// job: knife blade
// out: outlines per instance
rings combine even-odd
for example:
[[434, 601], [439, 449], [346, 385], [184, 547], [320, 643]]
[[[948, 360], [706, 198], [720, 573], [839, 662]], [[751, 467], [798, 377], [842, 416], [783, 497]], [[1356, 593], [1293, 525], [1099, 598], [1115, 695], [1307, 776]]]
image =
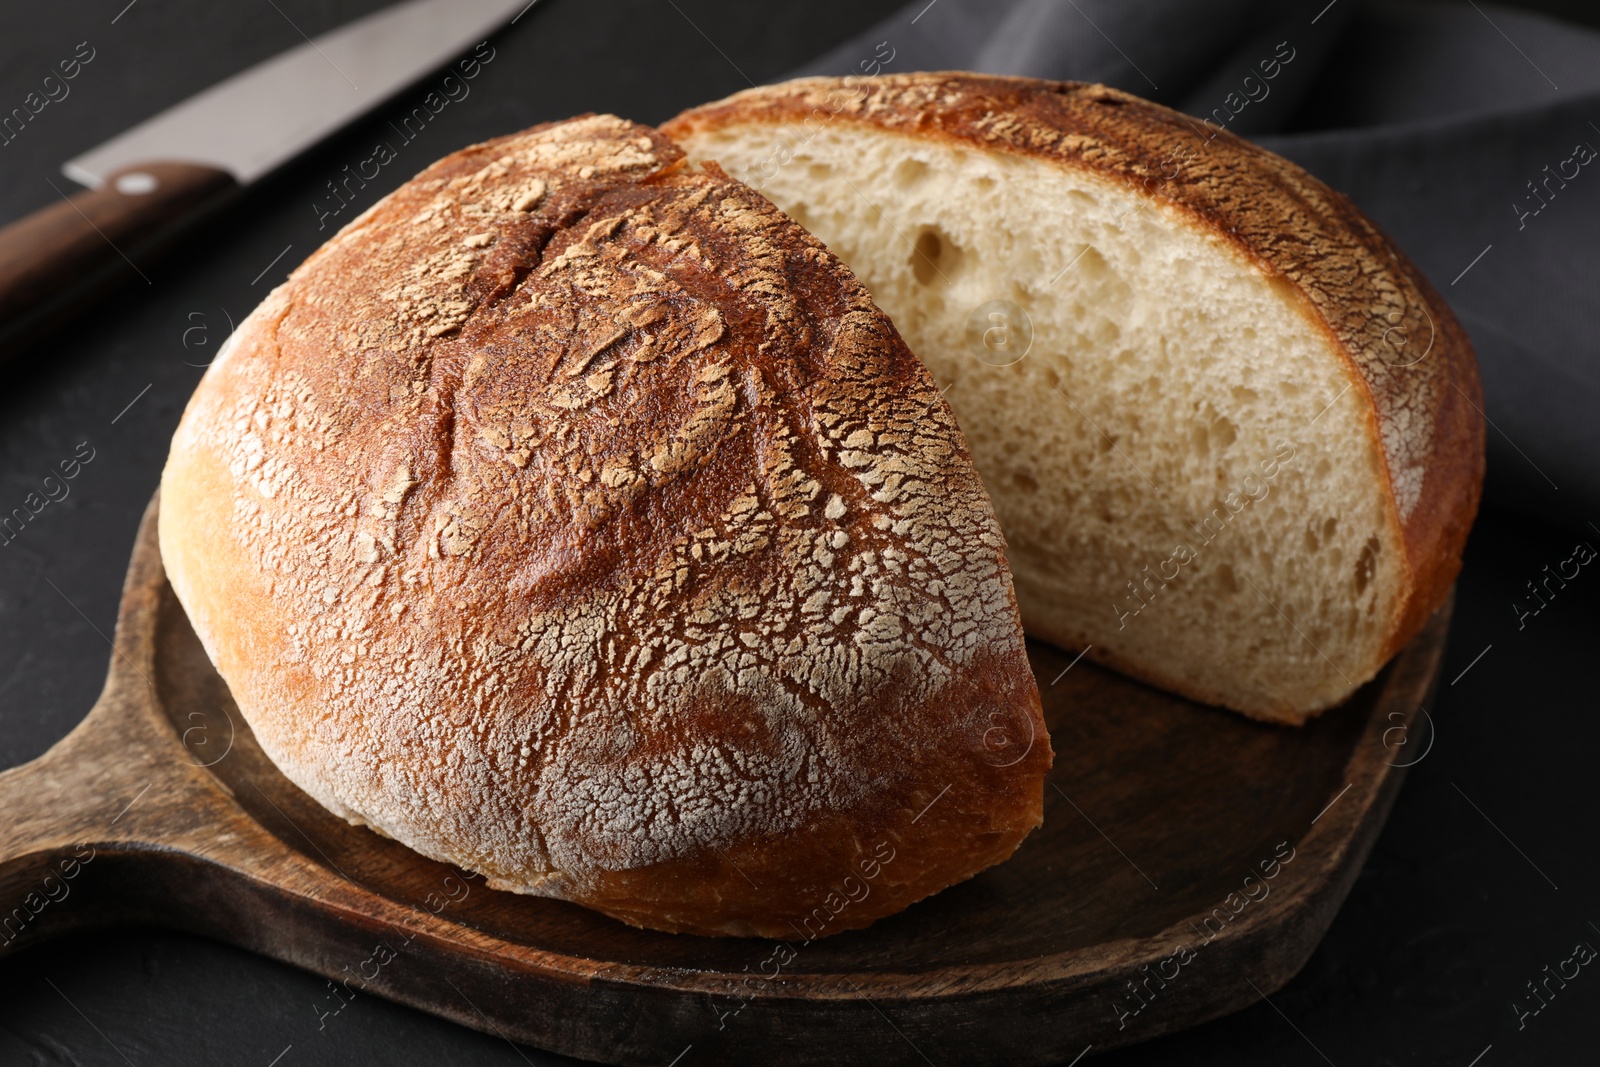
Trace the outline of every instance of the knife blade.
[[535, 5], [529, 0], [405, 0], [304, 42], [208, 88], [63, 164], [63, 173], [91, 191], [63, 199], [0, 230], [0, 355], [13, 353], [62, 318], [121, 281], [145, 276], [135, 262], [152, 254], [186, 224], [357, 119]]

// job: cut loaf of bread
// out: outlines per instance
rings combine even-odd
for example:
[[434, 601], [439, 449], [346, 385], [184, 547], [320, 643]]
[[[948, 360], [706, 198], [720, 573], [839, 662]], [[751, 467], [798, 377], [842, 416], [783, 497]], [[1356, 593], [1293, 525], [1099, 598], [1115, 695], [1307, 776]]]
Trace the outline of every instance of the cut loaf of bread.
[[171, 586], [263, 749], [286, 776], [330, 810], [440, 860], [483, 873], [494, 888], [571, 900], [633, 924], [669, 931], [810, 939], [864, 926], [1008, 857], [1040, 819], [1051, 752], [994, 514], [951, 414], [933, 382], [848, 268], [771, 204], [713, 167], [697, 170], [656, 129], [592, 115], [472, 146], [442, 159], [380, 201], [311, 256], [242, 323], [199, 384], [174, 438], [161, 487], [159, 541]]
[[850, 263], [946, 392], [997, 507], [1028, 632], [1167, 688], [1264, 719], [1294, 723], [1344, 700], [1409, 639], [1448, 593], [1478, 501], [1483, 451], [1479, 380], [1468, 340], [1440, 297], [1396, 248], [1344, 198], [1282, 158], [1185, 116], [1102, 86], [961, 74], [913, 74], [865, 80], [809, 79], [750, 91], [685, 113], [664, 128], [697, 159], [714, 161], [768, 197]]

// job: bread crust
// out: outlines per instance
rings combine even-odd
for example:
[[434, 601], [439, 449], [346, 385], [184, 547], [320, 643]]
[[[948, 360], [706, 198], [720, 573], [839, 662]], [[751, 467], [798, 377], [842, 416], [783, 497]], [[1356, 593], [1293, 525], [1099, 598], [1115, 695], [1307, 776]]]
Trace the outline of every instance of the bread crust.
[[[1460, 568], [1461, 554], [1479, 503], [1485, 463], [1481, 384], [1470, 342], [1444, 300], [1400, 250], [1347, 199], [1286, 159], [1199, 120], [1104, 85], [945, 72], [837, 79], [811, 78], [746, 91], [684, 113], [662, 127], [679, 139], [734, 124], [844, 122], [1041, 159], [1105, 175], [1183, 214], [1292, 289], [1341, 355], [1351, 388], [1364, 397], [1388, 482], [1388, 521], [1404, 551], [1404, 594], [1397, 599], [1380, 657], [1358, 668], [1367, 679], [1414, 636], [1444, 600]], [[1203, 700], [1216, 701], [1218, 694], [1189, 692], [1182, 679], [1158, 676], [1151, 668], [1119, 660], [1106, 665]], [[1286, 707], [1246, 711], [1279, 722], [1301, 722], [1323, 708]], [[1052, 631], [1029, 618], [1030, 632], [1055, 643], [1083, 648], [1085, 635]], [[1088, 654], [1106, 663], [1098, 646]]]
[[1042, 817], [1042, 781], [1052, 759], [997, 523], [950, 411], [930, 378], [847, 267], [758, 195], [713, 167], [695, 171], [660, 132], [607, 116], [589, 116], [473, 146], [443, 159], [364, 213], [307, 260], [246, 319], [200, 384], [178, 428], [163, 479], [159, 534], [168, 575], [198, 634], [268, 755], [289, 778], [330, 809], [510, 890], [564, 898], [657, 930], [808, 939], [862, 926], [1007, 857]]

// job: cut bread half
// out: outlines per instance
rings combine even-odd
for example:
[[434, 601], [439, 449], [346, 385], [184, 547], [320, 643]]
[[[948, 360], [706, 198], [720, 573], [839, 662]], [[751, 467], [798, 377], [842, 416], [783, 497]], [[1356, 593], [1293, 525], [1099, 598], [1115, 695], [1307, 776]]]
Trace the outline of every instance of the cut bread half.
[[1102, 86], [959, 74], [912, 74], [864, 80], [808, 79], [750, 91], [682, 114], [664, 129], [696, 159], [716, 161], [816, 234], [856, 271], [946, 392], [997, 508], [1027, 631], [1154, 684], [1262, 719], [1294, 724], [1343, 701], [1407, 641], [1447, 596], [1479, 498], [1483, 458], [1480, 387], [1470, 344], [1440, 297], [1396, 248], [1344, 198], [1280, 157], [1167, 109]]

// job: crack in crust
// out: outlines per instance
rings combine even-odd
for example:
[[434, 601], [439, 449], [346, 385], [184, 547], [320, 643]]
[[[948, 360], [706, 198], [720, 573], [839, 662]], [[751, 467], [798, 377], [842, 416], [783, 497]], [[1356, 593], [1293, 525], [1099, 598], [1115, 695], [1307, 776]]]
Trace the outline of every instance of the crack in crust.
[[[1004, 858], [1039, 820], [1049, 752], [997, 524], [947, 405], [858, 281], [822, 246], [758, 195], [715, 169], [693, 173], [665, 136], [609, 116], [591, 116], [492, 141], [443, 159], [354, 221], [307, 261], [247, 319], [196, 392], [177, 434], [163, 485], [162, 544], [173, 586], [266, 751], [289, 777], [334, 811], [437, 857], [486, 873], [498, 887], [574, 899], [640, 924], [705, 932], [774, 934], [811, 909], [811, 889], [850, 868], [859, 842], [886, 836], [920, 856], [849, 922], [857, 927]], [[1040, 739], [1013, 765], [984, 759], [996, 711]], [[951, 781], [967, 793], [914, 826], [917, 808]]]

